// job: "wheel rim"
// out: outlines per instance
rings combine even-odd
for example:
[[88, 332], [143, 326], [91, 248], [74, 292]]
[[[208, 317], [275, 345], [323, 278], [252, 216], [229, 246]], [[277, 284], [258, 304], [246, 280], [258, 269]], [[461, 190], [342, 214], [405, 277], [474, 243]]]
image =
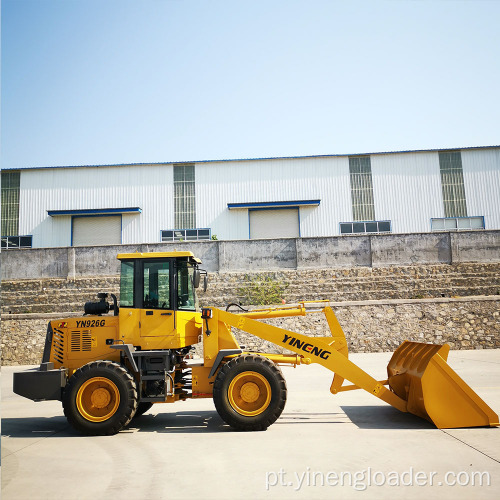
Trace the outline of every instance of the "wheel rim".
[[76, 401], [77, 409], [82, 416], [89, 421], [94, 422], [101, 422], [107, 420], [115, 414], [118, 408], [120, 401], [120, 394], [116, 385], [110, 379], [103, 377], [95, 377], [86, 381], [80, 388], [77, 394]]
[[269, 405], [271, 398], [271, 388], [267, 379], [262, 375], [256, 372], [248, 371], [239, 374], [233, 378], [229, 387], [228, 394], [229, 402], [233, 409], [240, 414], [246, 416], [255, 416], [264, 412]]

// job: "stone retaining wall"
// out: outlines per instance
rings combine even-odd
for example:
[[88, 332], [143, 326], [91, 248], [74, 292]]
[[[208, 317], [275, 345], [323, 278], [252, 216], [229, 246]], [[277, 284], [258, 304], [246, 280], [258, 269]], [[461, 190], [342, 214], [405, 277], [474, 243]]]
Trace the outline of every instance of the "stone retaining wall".
[[[247, 304], [280, 303], [282, 299], [289, 303], [305, 300], [327, 299], [333, 301], [404, 299], [463, 296], [500, 295], [500, 263], [480, 264], [470, 264], [405, 266], [374, 268], [362, 267], [252, 272], [209, 273], [209, 287], [206, 293], [199, 292], [201, 305], [223, 307], [232, 302], [241, 302]], [[48, 278], [2, 281], [2, 316], [13, 314], [64, 312], [82, 312], [85, 301], [95, 301], [98, 292], [103, 291], [114, 293], [119, 297], [119, 276], [97, 276], [77, 279]]]
[[[470, 298], [401, 300], [331, 303], [344, 330], [351, 352], [370, 352], [393, 351], [404, 339], [433, 343], [449, 343], [452, 349], [469, 349], [500, 348], [500, 297], [468, 297]], [[2, 317], [2, 365], [30, 364], [36, 364], [41, 361], [47, 323], [54, 313], [43, 318], [20, 315], [15, 318], [11, 315]], [[311, 314], [304, 317], [280, 318], [268, 322], [283, 328], [313, 336], [320, 336], [328, 334], [328, 328], [323, 314]], [[237, 333], [238, 340], [250, 350], [273, 352], [282, 352], [277, 346], [242, 332]], [[197, 345], [195, 353], [196, 357], [202, 354], [201, 346]], [[61, 317], [68, 316], [61, 312]]]
[[[464, 263], [457, 264], [311, 269], [241, 272], [210, 273], [208, 291], [199, 293], [201, 306], [223, 307], [232, 302], [247, 304], [280, 303], [296, 303], [302, 300], [326, 299], [335, 303], [335, 309], [353, 351], [375, 351], [392, 350], [404, 339], [441, 343], [448, 342], [454, 349], [499, 347], [500, 328], [498, 314], [500, 295], [500, 263]], [[97, 291], [114, 292], [119, 298], [119, 276], [96, 276], [92, 277], [9, 280], [2, 282], [2, 359], [4, 364], [38, 363], [41, 357], [48, 318], [82, 315], [85, 301], [96, 301]], [[327, 324], [318, 314], [302, 318], [276, 319], [273, 323], [288, 329], [312, 335], [322, 335]], [[250, 348], [276, 351], [276, 346], [268, 346], [255, 338], [242, 333], [241, 342]]]
[[1, 343], [1, 365], [14, 365], [37, 364], [41, 362], [44, 346], [48, 320], [46, 319], [2, 319], [1, 326], [2, 330]]

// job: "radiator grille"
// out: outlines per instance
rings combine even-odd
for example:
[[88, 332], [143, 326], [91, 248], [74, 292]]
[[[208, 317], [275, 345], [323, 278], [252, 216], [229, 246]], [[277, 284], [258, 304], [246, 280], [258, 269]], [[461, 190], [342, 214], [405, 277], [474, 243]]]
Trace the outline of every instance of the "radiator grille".
[[64, 363], [64, 332], [58, 329], [54, 329], [53, 334], [53, 338], [52, 342], [53, 346], [53, 353], [54, 359], [60, 363]]
[[70, 344], [72, 352], [78, 352], [91, 351], [92, 345], [91, 330], [79, 330], [77, 331], [71, 331], [71, 339]]

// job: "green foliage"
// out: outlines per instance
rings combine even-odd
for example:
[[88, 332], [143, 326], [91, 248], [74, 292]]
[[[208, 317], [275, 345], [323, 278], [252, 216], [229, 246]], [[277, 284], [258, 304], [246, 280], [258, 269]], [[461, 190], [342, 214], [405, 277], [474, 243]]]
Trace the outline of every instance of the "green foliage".
[[211, 239], [214, 240], [218, 240], [217, 236], [216, 234], [212, 234]]
[[245, 275], [244, 279], [245, 283], [237, 289], [237, 294], [240, 299], [241, 305], [269, 305], [282, 303], [283, 298], [288, 285], [274, 275], [255, 275], [253, 276]]

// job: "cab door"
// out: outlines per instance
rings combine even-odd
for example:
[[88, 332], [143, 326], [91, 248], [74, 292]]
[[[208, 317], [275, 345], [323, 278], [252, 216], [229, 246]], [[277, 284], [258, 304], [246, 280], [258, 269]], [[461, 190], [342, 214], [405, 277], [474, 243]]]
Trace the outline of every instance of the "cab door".
[[[163, 337], [166, 341], [165, 337], [171, 337], [175, 335], [174, 313], [172, 305], [172, 298], [171, 289], [173, 284], [171, 264], [171, 260], [155, 261], [149, 261], [145, 260], [143, 263], [143, 288], [142, 307], [140, 313], [140, 337]], [[154, 343], [154, 339], [150, 339]], [[153, 344], [150, 348], [154, 348]]]

